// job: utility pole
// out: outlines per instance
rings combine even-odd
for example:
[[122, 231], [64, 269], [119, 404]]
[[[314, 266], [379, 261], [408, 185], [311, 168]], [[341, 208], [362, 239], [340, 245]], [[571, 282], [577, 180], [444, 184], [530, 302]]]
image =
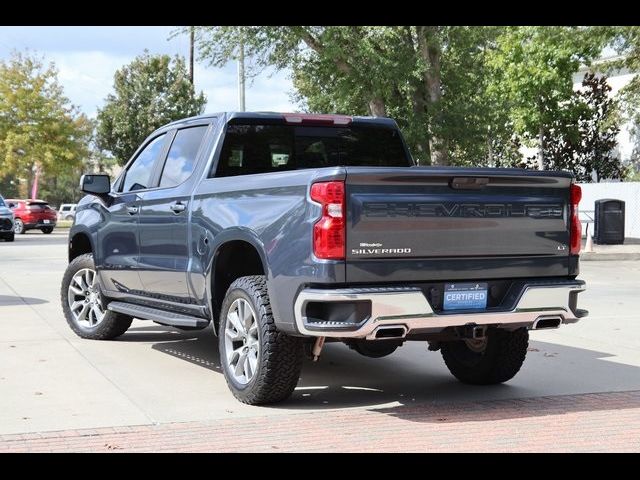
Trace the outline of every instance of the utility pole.
[[193, 86], [194, 82], [194, 26], [190, 26], [190, 48], [189, 71], [189, 76], [190, 82]]
[[238, 86], [239, 110], [243, 112], [245, 111], [245, 77], [244, 54], [244, 45], [242, 40], [239, 46], [238, 69]]

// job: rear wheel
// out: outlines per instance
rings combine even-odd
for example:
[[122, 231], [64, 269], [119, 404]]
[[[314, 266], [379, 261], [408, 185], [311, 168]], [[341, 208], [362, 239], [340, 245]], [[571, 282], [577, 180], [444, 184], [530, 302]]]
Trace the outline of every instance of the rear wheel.
[[15, 233], [13, 232], [11, 233], [5, 234], [3, 238], [4, 238], [5, 241], [9, 242], [13, 242], [15, 238]]
[[47, 234], [51, 234], [53, 232], [54, 228], [52, 227], [42, 227], [41, 229], [42, 233]]
[[528, 332], [526, 328], [510, 331], [493, 328], [489, 328], [485, 339], [442, 342], [441, 350], [444, 361], [451, 373], [459, 380], [464, 383], [480, 385], [496, 384], [508, 381], [515, 376], [520, 369], [525, 359], [528, 346]]
[[24, 234], [26, 231], [23, 221], [20, 219], [15, 219], [14, 222], [14, 233], [17, 234]]
[[219, 336], [220, 359], [227, 384], [235, 397], [242, 402], [253, 405], [272, 403], [284, 400], [290, 396], [298, 382], [303, 358], [303, 344], [301, 339], [284, 334], [276, 329], [268, 295], [265, 276], [259, 275], [238, 278], [230, 286], [223, 302], [220, 315]]
[[102, 340], [112, 339], [124, 334], [131, 324], [133, 319], [129, 316], [107, 310], [104, 299], [101, 293], [92, 254], [85, 254], [77, 257], [68, 266], [63, 277], [61, 292], [61, 301], [64, 314], [68, 324], [77, 335], [83, 338]]

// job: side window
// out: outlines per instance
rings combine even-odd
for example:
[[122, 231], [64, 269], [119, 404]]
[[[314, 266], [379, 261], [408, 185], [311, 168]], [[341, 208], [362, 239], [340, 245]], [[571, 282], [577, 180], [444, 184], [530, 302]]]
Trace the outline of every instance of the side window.
[[160, 187], [169, 187], [179, 185], [188, 179], [194, 170], [196, 157], [208, 125], [199, 126], [178, 130], [170, 148], [168, 154], [162, 173], [160, 181]]
[[293, 130], [290, 126], [239, 124], [241, 125], [228, 125], [215, 176], [219, 177], [252, 174], [295, 169], [293, 150]]
[[124, 182], [121, 191], [128, 192], [148, 188], [152, 173], [153, 167], [155, 161], [161, 153], [166, 134], [162, 134], [151, 141], [139, 154], [126, 172]]

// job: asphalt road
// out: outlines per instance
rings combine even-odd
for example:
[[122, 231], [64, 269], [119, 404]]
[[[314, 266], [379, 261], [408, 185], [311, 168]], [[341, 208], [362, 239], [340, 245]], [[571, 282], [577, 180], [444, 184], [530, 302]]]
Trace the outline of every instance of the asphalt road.
[[640, 262], [584, 262], [581, 277], [588, 282], [588, 291], [580, 295], [580, 306], [592, 312], [586, 320], [557, 330], [531, 333], [530, 351], [522, 371], [508, 384], [488, 387], [467, 386], [457, 382], [447, 370], [438, 352], [428, 352], [424, 343], [408, 342], [391, 356], [381, 359], [366, 359], [340, 343], [327, 345], [319, 362], [306, 361], [298, 387], [290, 401], [272, 407], [251, 407], [238, 403], [229, 392], [220, 369], [216, 340], [210, 330], [187, 334], [146, 321], [135, 321], [130, 330], [117, 341], [90, 341], [77, 338], [65, 323], [60, 306], [60, 282], [66, 263], [66, 229], [46, 236], [36, 230], [17, 237], [14, 243], [0, 242], [0, 434], [254, 417], [348, 408], [370, 411], [406, 405], [448, 405], [462, 402], [501, 399], [520, 399], [599, 392], [620, 392], [640, 390]]

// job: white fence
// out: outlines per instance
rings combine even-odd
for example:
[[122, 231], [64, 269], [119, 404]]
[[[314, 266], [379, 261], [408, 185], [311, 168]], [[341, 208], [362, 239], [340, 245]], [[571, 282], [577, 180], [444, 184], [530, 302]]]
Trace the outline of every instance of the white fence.
[[[595, 201], [601, 199], [615, 199], [625, 201], [625, 237], [640, 238], [640, 182], [613, 182], [611, 183], [599, 183], [579, 184], [582, 188], [582, 200], [580, 204], [580, 210], [583, 212], [591, 211], [592, 216], [595, 209]], [[593, 235], [593, 223], [589, 228], [590, 234]], [[583, 221], [583, 236], [585, 233], [586, 223]], [[583, 214], [580, 219], [584, 219]]]

